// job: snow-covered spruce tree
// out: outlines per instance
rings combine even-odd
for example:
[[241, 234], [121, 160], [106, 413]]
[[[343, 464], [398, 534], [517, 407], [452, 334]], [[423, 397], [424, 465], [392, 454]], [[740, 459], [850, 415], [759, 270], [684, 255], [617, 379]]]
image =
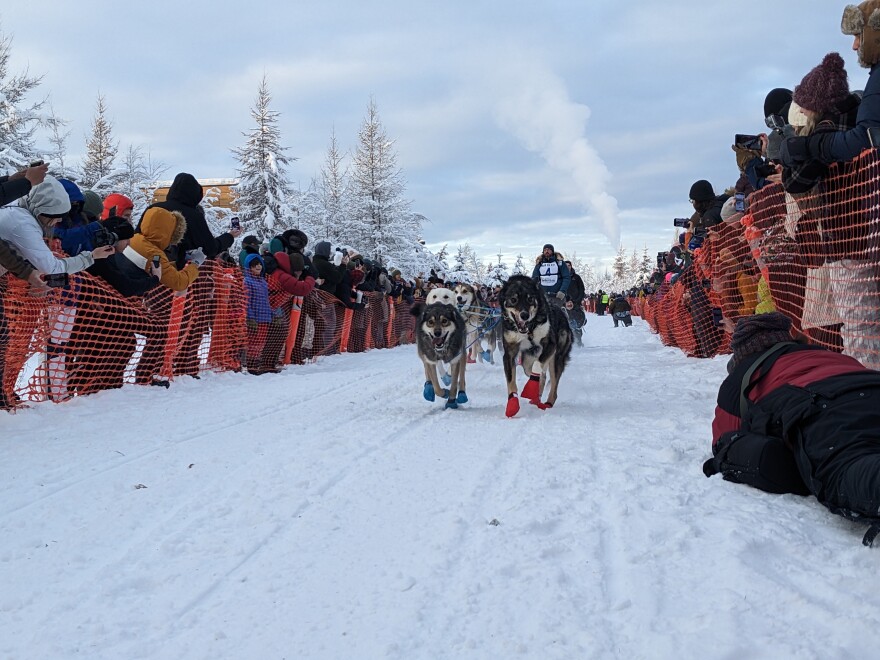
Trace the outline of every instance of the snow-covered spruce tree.
[[497, 264], [490, 265], [487, 273], [486, 284], [490, 286], [502, 285], [509, 277], [507, 266], [504, 262], [499, 261]]
[[65, 178], [72, 175], [67, 158], [67, 141], [72, 131], [65, 128], [71, 123], [57, 116], [53, 107], [50, 103], [49, 116], [45, 119], [50, 135], [48, 139], [53, 148], [46, 153], [46, 159], [50, 166], [49, 171], [53, 176]]
[[381, 122], [375, 102], [371, 97], [366, 116], [358, 134], [358, 143], [353, 157], [352, 170], [353, 220], [349, 242], [355, 246], [362, 246], [365, 256], [375, 258], [390, 269], [399, 265], [406, 276], [413, 276], [407, 265], [419, 245], [423, 216], [411, 212], [409, 202], [404, 198], [405, 184], [403, 176], [397, 165], [393, 142], [387, 136]]
[[118, 141], [114, 142], [112, 134], [112, 124], [106, 116], [107, 110], [104, 95], [98, 94], [95, 113], [92, 123], [92, 132], [86, 143], [86, 156], [81, 168], [80, 187], [94, 189], [96, 184], [114, 171], [114, 165], [119, 146]]
[[235, 190], [237, 203], [244, 233], [253, 234], [262, 239], [268, 239], [292, 226], [294, 212], [289, 203], [292, 194], [286, 170], [293, 158], [286, 155], [287, 148], [281, 146], [281, 134], [278, 125], [279, 113], [270, 109], [271, 96], [265, 74], [260, 83], [255, 104], [250, 113], [257, 126], [242, 134], [246, 139], [244, 146], [232, 150], [241, 165], [238, 171], [240, 180]]
[[627, 274], [627, 259], [624, 246], [620, 244], [612, 265], [611, 282], [610, 286], [615, 291], [621, 290], [625, 285]]
[[9, 71], [9, 62], [11, 54], [12, 38], [0, 33], [0, 175], [10, 174], [21, 169], [39, 156], [34, 144], [34, 134], [40, 123], [39, 111], [45, 101], [34, 102], [27, 106], [25, 99], [30, 91], [39, 86], [41, 78], [28, 75], [27, 70], [17, 75], [11, 75]]
[[640, 282], [647, 282], [653, 271], [656, 263], [650, 259], [647, 246], [645, 245], [643, 249], [643, 252], [640, 264], [639, 273]]
[[349, 177], [344, 164], [344, 157], [338, 147], [334, 129], [331, 133], [330, 142], [317, 186], [317, 192], [323, 212], [316, 225], [316, 239], [320, 240], [321, 235], [334, 244], [349, 245], [359, 250], [368, 249], [368, 245], [357, 245], [358, 236], [365, 234], [355, 226], [363, 220], [354, 217], [349, 182]]
[[299, 229], [306, 234], [312, 247], [319, 241], [328, 240], [334, 243], [333, 239], [325, 233], [326, 229], [324, 220], [325, 214], [325, 209], [317, 181], [313, 178], [308, 189], [298, 194], [296, 204], [298, 210], [294, 217], [291, 227]]
[[641, 283], [639, 276], [641, 265], [641, 261], [638, 256], [635, 248], [634, 248], [627, 265], [627, 279], [625, 283], [625, 288], [629, 289], [637, 284]]
[[520, 253], [518, 255], [511, 274], [514, 275], [530, 275], [531, 270], [527, 270], [526, 266], [524, 262], [524, 256]]

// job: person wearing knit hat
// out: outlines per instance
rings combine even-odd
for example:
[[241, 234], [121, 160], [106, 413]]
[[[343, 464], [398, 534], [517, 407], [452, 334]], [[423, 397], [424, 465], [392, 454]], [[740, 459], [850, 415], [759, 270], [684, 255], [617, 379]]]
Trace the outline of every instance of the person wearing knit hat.
[[819, 65], [810, 71], [795, 88], [792, 100], [804, 110], [809, 111], [820, 116], [830, 113], [850, 95], [848, 78], [843, 59], [837, 52], [827, 53]]
[[689, 194], [689, 199], [693, 202], [706, 202], [714, 200], [715, 196], [715, 193], [711, 183], [706, 180], [699, 180], [692, 184]]
[[561, 256], [557, 254], [552, 244], [548, 243], [543, 246], [542, 253], [537, 260], [531, 276], [534, 281], [539, 283], [550, 301], [562, 307], [564, 303], [571, 281], [570, 271]]
[[790, 321], [776, 313], [741, 318], [730, 343], [734, 353], [733, 368], [718, 389], [716, 413], [711, 427], [713, 456], [703, 466], [705, 476], [721, 473], [724, 479], [776, 493], [812, 494], [833, 512], [855, 520], [864, 519], [873, 526], [862, 542], [871, 543], [878, 530], [880, 503], [880, 452], [880, 372], [868, 369], [851, 357], [814, 345], [789, 340]]
[[790, 330], [792, 324], [790, 318], [779, 312], [772, 312], [767, 314], [752, 315], [738, 320], [730, 342], [730, 347], [733, 353], [732, 364], [737, 364], [744, 358], [755, 353], [760, 353], [780, 342], [792, 341]]
[[95, 221], [101, 218], [103, 211], [103, 203], [100, 196], [92, 190], [87, 190], [83, 191], [84, 198], [83, 211], [89, 221]]
[[851, 161], [863, 151], [880, 145], [880, 46], [880, 0], [868, 0], [858, 5], [848, 5], [844, 10], [841, 22], [841, 31], [846, 35], [853, 37], [852, 49], [857, 52], [860, 65], [871, 70], [856, 115], [856, 124], [852, 128], [816, 135], [789, 137], [782, 144], [780, 158], [784, 165], [791, 167], [799, 163], [817, 159], [827, 164]]

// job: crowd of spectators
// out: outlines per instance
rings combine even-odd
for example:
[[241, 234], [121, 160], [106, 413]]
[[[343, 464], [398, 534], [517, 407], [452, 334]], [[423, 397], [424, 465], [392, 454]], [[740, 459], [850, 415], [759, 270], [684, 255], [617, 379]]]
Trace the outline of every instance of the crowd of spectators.
[[791, 319], [795, 329], [813, 340], [855, 358], [867, 366], [880, 367], [880, 300], [876, 219], [872, 215], [871, 194], [877, 182], [862, 183], [858, 155], [878, 145], [873, 136], [880, 128], [880, 2], [867, 2], [845, 9], [842, 30], [852, 37], [859, 64], [871, 70], [864, 92], [851, 90], [843, 58], [836, 52], [829, 53], [791, 89], [770, 89], [764, 100], [763, 117], [767, 130], [756, 135], [736, 134], [732, 147], [739, 176], [733, 185], [720, 192], [706, 179], [697, 180], [688, 189], [692, 213], [673, 221], [681, 230], [673, 246], [658, 255], [657, 267], [650, 277], [646, 294], [659, 301], [675, 286], [692, 321], [697, 343], [696, 355], [711, 356], [727, 343], [738, 319], [752, 314], [780, 311]]

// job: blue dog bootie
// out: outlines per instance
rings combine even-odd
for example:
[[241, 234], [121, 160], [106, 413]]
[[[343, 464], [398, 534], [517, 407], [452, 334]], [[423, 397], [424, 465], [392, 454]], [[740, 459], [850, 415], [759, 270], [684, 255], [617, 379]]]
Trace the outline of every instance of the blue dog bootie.
[[446, 404], [445, 405], [445, 409], [457, 409], [458, 407], [458, 403], [454, 400], [447, 400]]
[[426, 400], [432, 402], [435, 400], [435, 393], [433, 385], [431, 381], [426, 381], [424, 385], [423, 391], [423, 395]]
[[485, 350], [481, 352], [482, 361], [486, 362], [490, 362], [492, 355], [491, 351], [487, 350]]
[[467, 395], [465, 391], [459, 391], [457, 395], [456, 401], [460, 404], [467, 403], [468, 399]]
[[451, 383], [451, 375], [449, 374], [444, 374], [441, 379], [443, 384], [448, 387]]

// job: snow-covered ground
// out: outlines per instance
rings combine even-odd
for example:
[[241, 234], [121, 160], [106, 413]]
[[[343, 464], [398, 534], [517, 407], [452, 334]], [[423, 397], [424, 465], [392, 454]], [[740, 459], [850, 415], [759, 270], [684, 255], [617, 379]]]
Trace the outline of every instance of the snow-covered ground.
[[132, 386], [59, 405], [45, 404], [0, 418], [0, 657], [5, 659], [122, 658], [325, 658], [331, 659], [498, 658], [870, 658], [880, 649], [880, 553], [860, 545], [864, 528], [830, 515], [811, 498], [770, 495], [702, 475], [717, 387], [724, 375], [725, 359], [695, 360], [661, 344], [640, 319], [630, 328], [613, 329], [610, 318], [590, 315], [584, 343], [563, 377], [558, 407], [544, 412], [526, 404], [517, 419], [504, 418], [505, 388], [501, 366], [472, 365], [468, 373], [470, 404], [449, 412], [422, 399], [422, 368], [413, 347], [334, 357], [260, 378], [229, 373], [176, 381], [170, 390]]

